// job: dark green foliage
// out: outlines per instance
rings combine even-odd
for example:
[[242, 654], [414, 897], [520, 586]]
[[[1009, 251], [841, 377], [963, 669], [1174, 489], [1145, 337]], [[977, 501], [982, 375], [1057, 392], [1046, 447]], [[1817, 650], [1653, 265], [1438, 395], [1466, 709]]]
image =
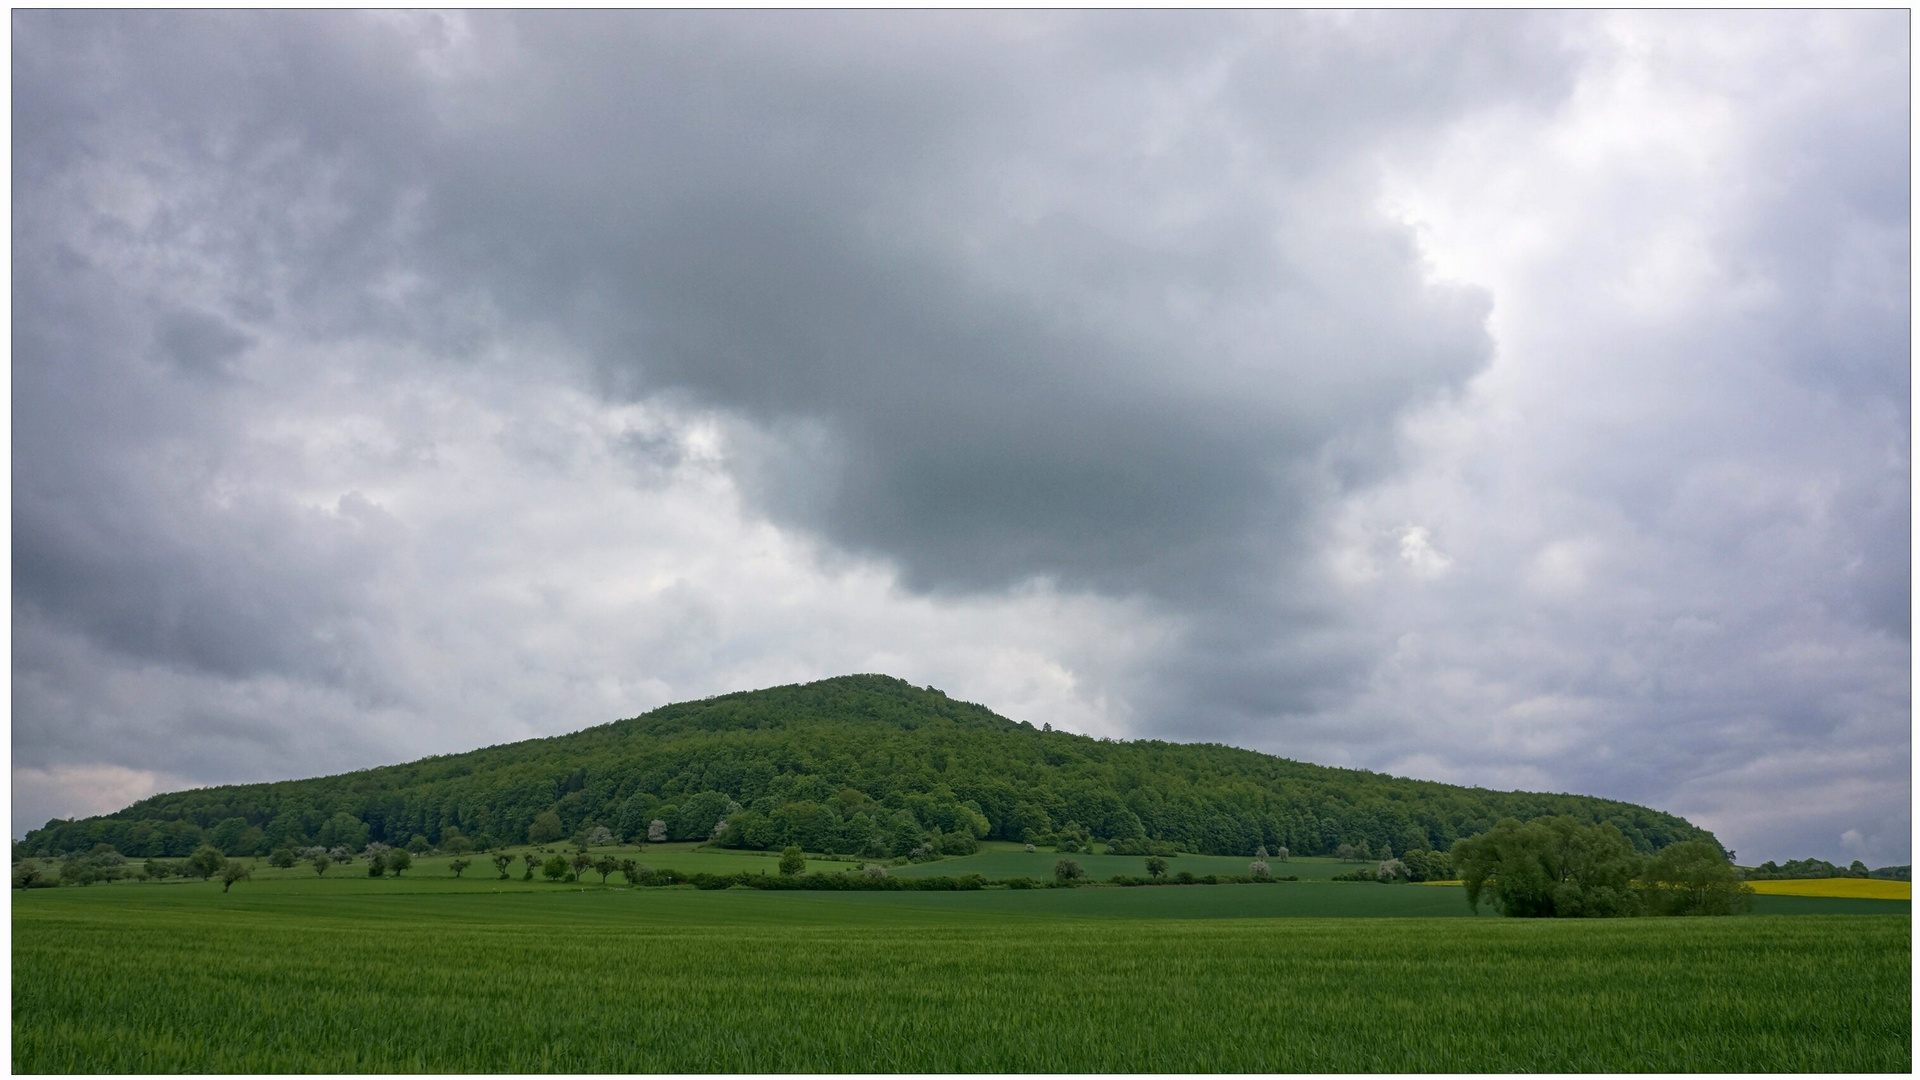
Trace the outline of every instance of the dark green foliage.
[[501, 880], [505, 880], [509, 877], [508, 870], [513, 860], [512, 856], [505, 852], [497, 852], [492, 856], [491, 861], [495, 865]]
[[317, 876], [324, 876], [325, 872], [332, 865], [332, 861], [326, 854], [318, 854], [313, 857], [312, 864]]
[[376, 851], [368, 857], [368, 877], [383, 877], [388, 869], [388, 853]]
[[62, 884], [75, 885], [88, 885], [98, 882], [112, 881], [124, 876], [126, 859], [108, 845], [100, 844], [88, 853], [71, 855], [61, 863], [59, 879]]
[[244, 880], [250, 880], [251, 874], [248, 867], [236, 860], [228, 862], [222, 872], [223, 892], [230, 891], [232, 884]]
[[1452, 859], [1444, 852], [1417, 849], [1406, 852], [1400, 860], [1406, 868], [1408, 880], [1415, 882], [1453, 880]]
[[358, 851], [371, 841], [402, 845], [417, 835], [432, 843], [453, 831], [553, 842], [597, 823], [612, 823], [631, 841], [660, 821], [659, 838], [707, 840], [724, 817], [721, 845], [764, 850], [795, 844], [811, 851], [878, 858], [962, 854], [985, 838], [1085, 846], [1099, 839], [1114, 853], [1157, 854], [1179, 851], [1248, 857], [1259, 845], [1310, 856], [1348, 845], [1361, 852], [1443, 849], [1507, 816], [1521, 821], [1558, 815], [1615, 825], [1635, 851], [1649, 853], [1679, 840], [1713, 838], [1679, 818], [1635, 805], [1578, 796], [1489, 791], [1305, 764], [1220, 745], [1109, 741], [1044, 730], [885, 676], [853, 676], [666, 706], [640, 717], [574, 733], [314, 780], [207, 788], [154, 796], [107, 817], [53, 822], [26, 835], [18, 854], [59, 855], [107, 843], [128, 856], [182, 857], [215, 831], [238, 852], [309, 843]]
[[567, 875], [569, 871], [567, 859], [564, 855], [554, 854], [547, 859], [542, 866], [542, 872], [549, 880], [558, 881]]
[[805, 860], [801, 849], [797, 846], [788, 846], [783, 852], [778, 867], [779, 873], [784, 876], [799, 875], [805, 873]]
[[219, 851], [210, 846], [202, 846], [193, 852], [185, 864], [192, 872], [204, 880], [212, 876], [226, 865], [226, 859]]
[[1156, 879], [1165, 877], [1168, 872], [1168, 864], [1165, 858], [1156, 856], [1145, 859], [1145, 868], [1149, 877]]
[[403, 871], [410, 868], [412, 864], [412, 855], [406, 848], [397, 848], [387, 854], [387, 865], [396, 877], [401, 875]]
[[1510, 819], [1500, 820], [1488, 833], [1456, 842], [1451, 861], [1466, 883], [1468, 904], [1477, 907], [1484, 892], [1491, 890], [1496, 907], [1505, 915], [1527, 917], [1600, 917], [1638, 914], [1641, 902], [1633, 883], [1641, 868], [1641, 860], [1617, 829], [1606, 823], [1587, 827], [1571, 817], [1555, 817], [1523, 823]]
[[1851, 877], [1856, 878], [1874, 878], [1892, 880], [1911, 880], [1911, 865], [1886, 867], [1870, 870], [1859, 860], [1855, 860], [1849, 867], [1843, 868], [1823, 860], [1810, 858], [1778, 864], [1771, 860], [1759, 866], [1746, 870], [1744, 875], [1747, 880], [1801, 880]]
[[291, 868], [296, 862], [296, 856], [290, 848], [282, 847], [275, 850], [269, 858], [269, 865], [279, 869]]
[[464, 869], [471, 865], [471, 860], [463, 857], [454, 859], [449, 862], [449, 869], [456, 878], [462, 876]]
[[1727, 915], [1743, 913], [1751, 909], [1754, 892], [1743, 880], [1739, 871], [1711, 846], [1696, 840], [1670, 845], [1652, 857], [1642, 875], [1647, 906], [1650, 913], [1666, 915]]
[[1079, 863], [1069, 858], [1062, 858], [1056, 862], [1054, 869], [1054, 876], [1061, 881], [1071, 882], [1084, 878], [1085, 872]]
[[557, 813], [549, 810], [536, 815], [527, 830], [529, 842], [536, 845], [550, 843], [559, 839], [566, 833]]

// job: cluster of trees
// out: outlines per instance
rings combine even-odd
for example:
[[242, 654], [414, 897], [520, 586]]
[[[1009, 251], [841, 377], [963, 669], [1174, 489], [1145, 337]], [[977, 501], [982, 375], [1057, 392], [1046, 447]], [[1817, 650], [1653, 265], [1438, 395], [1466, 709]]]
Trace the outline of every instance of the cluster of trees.
[[1503, 915], [1523, 917], [1607, 917], [1641, 915], [1725, 915], [1750, 910], [1753, 891], [1718, 846], [1695, 840], [1675, 843], [1650, 856], [1637, 852], [1611, 824], [1585, 825], [1570, 817], [1555, 817], [1524, 822], [1505, 818], [1484, 834], [1457, 842], [1450, 853], [1453, 867], [1465, 882], [1468, 900], [1477, 910], [1482, 898], [1490, 898]]
[[739, 848], [777, 850], [789, 846], [848, 856], [929, 858], [969, 852], [987, 838], [1084, 848], [1094, 842], [1141, 854], [1178, 851], [1247, 856], [1260, 847], [1310, 854], [1448, 849], [1455, 840], [1483, 832], [1499, 819], [1560, 816], [1613, 825], [1636, 852], [1649, 853], [1680, 840], [1717, 841], [1678, 817], [1634, 805], [1580, 796], [1491, 791], [1311, 765], [1220, 745], [1100, 740], [1007, 720], [986, 709], [882, 676], [852, 676], [666, 706], [640, 717], [575, 733], [319, 779], [199, 789], [155, 796], [104, 818], [51, 822], [27, 835], [18, 852], [44, 856], [91, 850], [102, 842], [129, 857], [179, 857], [205, 844], [231, 857], [305, 846], [361, 850], [371, 841], [414, 850], [549, 841], [596, 831], [625, 842], [710, 841]]
[[1778, 864], [1771, 860], [1744, 872], [1747, 880], [1788, 880], [1842, 878], [1876, 878], [1896, 880], [1910, 880], [1911, 865], [1884, 867], [1870, 870], [1860, 860], [1854, 860], [1849, 867], [1842, 868], [1824, 860], [1810, 858]]

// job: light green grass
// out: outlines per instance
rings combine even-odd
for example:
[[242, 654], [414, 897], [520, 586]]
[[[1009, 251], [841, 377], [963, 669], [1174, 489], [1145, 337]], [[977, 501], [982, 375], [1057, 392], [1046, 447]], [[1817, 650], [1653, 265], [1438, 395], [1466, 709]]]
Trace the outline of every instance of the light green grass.
[[1450, 918], [1296, 919], [1252, 917], [1275, 896], [1445, 895], [1455, 890], [1327, 884], [924, 894], [709, 892], [484, 883], [410, 874], [405, 880], [253, 881], [222, 895], [217, 884], [127, 885], [14, 894], [13, 1065], [16, 1071], [1412, 1071], [1909, 1070], [1909, 917], [1566, 921]]

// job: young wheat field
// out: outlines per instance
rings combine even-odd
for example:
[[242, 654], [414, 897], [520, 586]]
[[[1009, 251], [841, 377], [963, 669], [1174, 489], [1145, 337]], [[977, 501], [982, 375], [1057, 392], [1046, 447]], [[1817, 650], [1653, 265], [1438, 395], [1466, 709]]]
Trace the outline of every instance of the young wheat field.
[[14, 894], [13, 1067], [17, 1072], [532, 1071], [1908, 1071], [1910, 1067], [1910, 918], [1906, 915], [1773, 915], [1691, 920], [1530, 921], [1485, 917], [1243, 917], [1287, 894], [1365, 914], [1360, 898], [1443, 896], [1465, 912], [1457, 890], [1326, 884], [920, 893], [782, 893], [608, 888], [409, 876], [403, 880], [285, 878], [243, 882], [224, 895], [217, 883], [100, 886]]

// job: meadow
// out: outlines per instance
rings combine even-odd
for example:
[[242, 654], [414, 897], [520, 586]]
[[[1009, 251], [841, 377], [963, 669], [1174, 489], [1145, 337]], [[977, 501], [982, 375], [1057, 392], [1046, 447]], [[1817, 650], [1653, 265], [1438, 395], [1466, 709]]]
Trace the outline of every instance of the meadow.
[[[1471, 918], [1457, 888], [1335, 883], [919, 893], [781, 893], [609, 887], [500, 880], [484, 862], [456, 880], [430, 858], [400, 879], [269, 870], [223, 894], [218, 883], [136, 883], [16, 892], [13, 907], [13, 1066], [16, 1071], [1539, 1071], [1907, 1071], [1910, 1066], [1910, 918], [1904, 914], [1560, 921]], [[1763, 896], [1764, 900], [1905, 912], [1906, 902]], [[705, 853], [649, 852], [654, 860], [704, 859]]]

